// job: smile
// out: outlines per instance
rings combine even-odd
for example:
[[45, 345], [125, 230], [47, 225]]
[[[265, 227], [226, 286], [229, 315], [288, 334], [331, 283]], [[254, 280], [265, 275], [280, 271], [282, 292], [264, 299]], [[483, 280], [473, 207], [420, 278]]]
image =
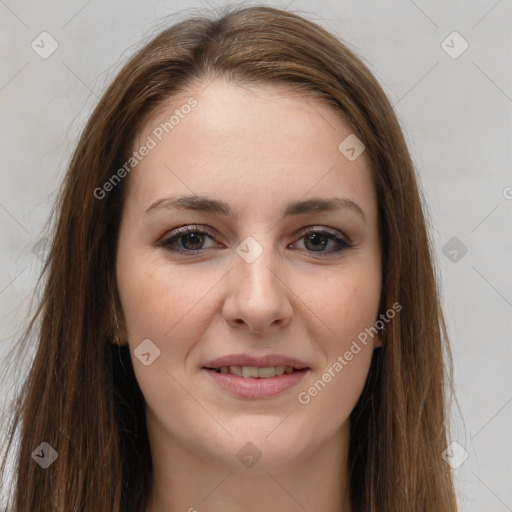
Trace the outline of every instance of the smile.
[[285, 374], [289, 374], [297, 370], [290, 366], [271, 366], [262, 368], [251, 366], [240, 366], [234, 365], [232, 366], [223, 366], [219, 368], [208, 368], [216, 371], [218, 373], [231, 374], [246, 378], [269, 378]]
[[221, 389], [235, 396], [250, 399], [254, 399], [275, 396], [297, 385], [304, 377], [309, 370], [308, 368], [301, 369], [297, 369], [287, 366], [265, 367], [261, 368], [248, 366], [224, 366], [219, 368], [202, 368]]

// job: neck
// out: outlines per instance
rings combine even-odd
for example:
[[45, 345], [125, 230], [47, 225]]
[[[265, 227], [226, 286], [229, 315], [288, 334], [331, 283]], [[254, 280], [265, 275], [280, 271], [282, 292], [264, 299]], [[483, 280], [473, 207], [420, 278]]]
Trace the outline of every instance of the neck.
[[348, 420], [335, 435], [322, 445], [304, 449], [301, 454], [290, 458], [286, 461], [266, 461], [264, 456], [252, 468], [245, 468], [238, 459], [230, 465], [207, 454], [195, 454], [164, 432], [160, 425], [153, 423], [148, 416], [148, 428], [153, 464], [153, 484], [149, 502], [145, 512], [237, 512], [242, 509], [246, 512], [271, 512], [315, 510], [326, 512], [351, 512], [348, 481], [347, 460], [349, 441], [349, 425]]

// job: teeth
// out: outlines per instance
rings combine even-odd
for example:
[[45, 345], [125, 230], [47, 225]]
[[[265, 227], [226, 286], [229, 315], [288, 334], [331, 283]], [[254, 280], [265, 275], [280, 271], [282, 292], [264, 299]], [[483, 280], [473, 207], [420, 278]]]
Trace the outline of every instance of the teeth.
[[267, 367], [263, 368], [259, 368], [257, 374], [258, 372], [258, 377], [263, 378], [273, 377], [276, 376], [276, 368], [274, 367]]
[[268, 378], [282, 375], [285, 373], [289, 374], [293, 372], [295, 368], [288, 366], [280, 366], [260, 368], [247, 366], [224, 366], [219, 369], [215, 370], [219, 373], [229, 373], [240, 377], [249, 378]]
[[259, 370], [257, 367], [253, 367], [243, 366], [241, 369], [242, 377], [251, 378], [258, 378], [259, 374]]
[[242, 371], [241, 373], [242, 367], [238, 366], [231, 366], [230, 368], [229, 366], [230, 373], [238, 376], [242, 376]]

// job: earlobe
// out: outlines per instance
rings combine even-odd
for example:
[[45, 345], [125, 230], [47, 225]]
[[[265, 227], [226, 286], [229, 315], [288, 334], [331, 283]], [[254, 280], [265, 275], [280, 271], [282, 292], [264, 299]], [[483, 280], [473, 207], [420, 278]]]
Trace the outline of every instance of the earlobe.
[[127, 332], [125, 326], [124, 317], [121, 313], [119, 318], [117, 312], [116, 303], [113, 298], [113, 303], [114, 329], [113, 343], [119, 346], [128, 344], [127, 337], [128, 339]]
[[383, 343], [380, 334], [379, 334], [374, 337], [374, 348], [382, 347], [383, 345]]
[[116, 331], [116, 332], [112, 341], [113, 344], [115, 344], [119, 346], [123, 346], [128, 344], [127, 338], [124, 334], [123, 336], [123, 331]]
[[115, 329], [113, 343], [114, 343], [120, 346], [129, 344], [128, 343], [127, 337], [128, 338], [126, 330], [122, 325], [117, 324], [116, 328]]

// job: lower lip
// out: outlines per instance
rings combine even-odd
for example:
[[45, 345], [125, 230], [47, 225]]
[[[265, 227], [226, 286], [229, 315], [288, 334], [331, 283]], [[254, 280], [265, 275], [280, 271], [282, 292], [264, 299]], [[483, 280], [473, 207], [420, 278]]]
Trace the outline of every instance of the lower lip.
[[203, 368], [220, 387], [229, 392], [237, 396], [245, 398], [260, 398], [274, 396], [287, 390], [297, 385], [304, 377], [309, 370], [306, 369], [278, 376], [266, 378], [246, 378], [227, 373], [218, 373], [214, 370]]

